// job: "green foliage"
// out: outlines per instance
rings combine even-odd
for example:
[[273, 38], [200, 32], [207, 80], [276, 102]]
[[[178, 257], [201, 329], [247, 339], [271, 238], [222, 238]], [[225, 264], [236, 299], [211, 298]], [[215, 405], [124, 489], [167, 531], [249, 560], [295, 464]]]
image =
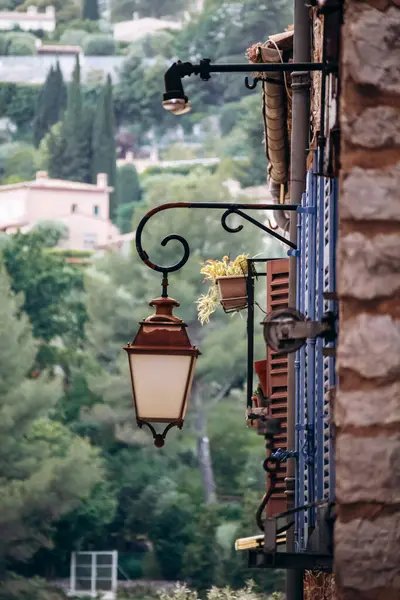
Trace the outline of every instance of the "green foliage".
[[132, 231], [132, 224], [133, 216], [135, 208], [135, 202], [120, 204], [117, 208], [116, 224], [122, 234], [128, 233]]
[[115, 43], [113, 37], [109, 35], [99, 34], [89, 34], [83, 41], [83, 47], [85, 55], [92, 56], [110, 56], [114, 55], [116, 50]]
[[162, 577], [168, 579], [179, 580], [184, 572], [184, 563], [189, 544], [195, 540], [194, 535], [193, 519], [195, 508], [191, 502], [190, 497], [185, 494], [179, 494], [175, 492], [166, 495], [157, 504], [153, 523], [150, 530], [150, 540], [152, 541], [156, 557], [160, 566]]
[[52, 227], [43, 227], [26, 234], [18, 233], [10, 238], [9, 242], [3, 250], [4, 262], [11, 279], [12, 290], [16, 293], [24, 293], [23, 309], [30, 319], [35, 337], [40, 338], [47, 352], [54, 356], [53, 360], [60, 360], [62, 356], [62, 349], [58, 350], [52, 344], [53, 340], [60, 338], [67, 344], [78, 349], [80, 342], [83, 338], [83, 330], [86, 317], [86, 311], [81, 296], [83, 288], [83, 276], [81, 272], [68, 265], [63, 259], [53, 254], [49, 254], [46, 249], [55, 245], [62, 234], [61, 230], [56, 230]]
[[124, 165], [117, 170], [117, 216], [116, 223], [122, 233], [126, 233], [132, 231], [132, 219], [135, 206], [139, 201], [141, 196], [141, 190], [137, 171], [133, 165]]
[[9, 43], [7, 35], [3, 34], [0, 34], [0, 56], [6, 56], [7, 54], [8, 47]]
[[65, 30], [60, 37], [60, 43], [68, 45], [77, 45], [83, 47], [84, 42], [88, 35], [87, 31], [83, 29], [74, 29], [70, 28]]
[[186, 176], [192, 173], [200, 168], [206, 172], [212, 174], [216, 172], [218, 168], [218, 164], [201, 166], [194, 164], [189, 165], [180, 165], [165, 167], [159, 166], [155, 166], [147, 167], [143, 173], [142, 176], [143, 179], [147, 178], [154, 177], [161, 175], [165, 176], [174, 175], [179, 175]]
[[274, 593], [270, 596], [266, 596], [258, 593], [257, 589], [253, 582], [250, 579], [242, 589], [234, 590], [229, 587], [220, 588], [211, 587], [204, 596], [199, 595], [197, 591], [191, 589], [185, 585], [177, 584], [174, 590], [166, 590], [161, 593], [160, 600], [197, 600], [201, 597], [205, 597], [208, 600], [284, 600], [284, 596], [279, 593]]
[[8, 44], [7, 45], [7, 55], [12, 56], [28, 56], [36, 54], [36, 39], [34, 35], [29, 33], [23, 32], [11, 32], [6, 35]]
[[0, 83], [0, 114], [4, 117], [8, 117], [16, 124], [19, 130], [31, 125], [34, 119], [38, 99], [40, 91], [40, 86], [23, 85], [11, 83]]
[[[107, 173], [109, 185], [115, 188], [117, 183], [116, 176], [115, 128], [112, 98], [112, 87], [111, 78], [108, 77], [107, 82], [104, 86], [100, 97], [98, 103], [93, 125], [92, 148], [92, 175], [95, 180], [98, 173]], [[113, 221], [116, 217], [116, 191], [110, 194], [110, 217]]]
[[144, 55], [149, 58], [162, 57], [165, 59], [172, 60], [175, 54], [175, 37], [173, 33], [165, 30], [154, 33], [143, 38], [140, 42]]
[[15, 177], [22, 181], [28, 181], [34, 179], [37, 168], [37, 156], [34, 148], [31, 146], [23, 144], [15, 148], [8, 156], [5, 163], [4, 172], [4, 182], [11, 183], [10, 178]]
[[26, 579], [12, 574], [8, 574], [6, 580], [1, 582], [0, 595], [0, 600], [65, 600], [66, 598], [65, 594], [60, 590], [50, 585], [44, 580], [37, 577], [30, 579]]
[[[142, 48], [138, 48], [127, 57], [121, 68], [119, 81], [115, 88], [115, 108], [118, 123], [135, 124], [139, 136], [143, 136], [151, 127], [155, 130], [157, 135], [161, 135], [167, 128], [177, 126], [176, 117], [163, 109], [160, 94], [164, 84], [164, 73], [169, 64], [164, 58], [159, 57], [150, 65], [143, 65], [143, 52]], [[186, 119], [186, 115], [182, 117], [183, 123]]]
[[[2, 533], [0, 548], [0, 564], [4, 565], [6, 559], [26, 560], [42, 546], [50, 542], [49, 536], [52, 522], [79, 505], [80, 500], [88, 496], [92, 488], [101, 478], [101, 466], [97, 452], [84, 440], [75, 436], [62, 425], [48, 420], [47, 415], [56, 402], [61, 390], [58, 380], [51, 380], [44, 374], [36, 378], [27, 378], [27, 374], [31, 372], [35, 361], [36, 347], [26, 315], [21, 313], [22, 299], [12, 294], [5, 268], [0, 269], [0, 418], [2, 443], [0, 449], [0, 526]], [[78, 460], [80, 469], [76, 469]]]
[[198, 516], [198, 521], [194, 538], [188, 546], [185, 555], [184, 567], [185, 579], [190, 586], [203, 593], [212, 587], [216, 580], [220, 564], [220, 558], [221, 552], [218, 546], [216, 535], [218, 522], [218, 518], [215, 508], [204, 508]]
[[55, 147], [56, 150], [61, 148], [61, 154], [59, 163], [50, 170], [50, 173], [61, 172], [64, 179], [91, 183], [91, 137], [90, 133], [91, 129], [91, 113], [84, 108], [83, 104], [82, 91], [80, 77], [80, 69], [79, 58], [77, 57], [72, 79], [68, 87], [68, 94], [67, 105], [60, 133], [61, 139]]
[[83, 0], [82, 5], [82, 20], [99, 21], [99, 13], [98, 0]]
[[61, 120], [67, 103], [67, 90], [58, 61], [56, 68], [51, 67], [38, 98], [34, 128], [34, 142], [37, 148], [41, 141], [53, 126]]
[[42, 140], [40, 146], [40, 152], [43, 158], [43, 163], [51, 178], [62, 179], [64, 175], [65, 164], [64, 163], [64, 158], [66, 150], [66, 140], [64, 135], [63, 122], [59, 122], [52, 127]]

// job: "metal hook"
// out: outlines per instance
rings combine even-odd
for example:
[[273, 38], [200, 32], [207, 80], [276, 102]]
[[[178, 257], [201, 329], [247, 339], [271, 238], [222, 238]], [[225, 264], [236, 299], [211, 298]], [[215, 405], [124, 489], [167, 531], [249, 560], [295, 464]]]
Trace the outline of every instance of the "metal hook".
[[253, 78], [253, 79], [252, 83], [249, 83], [249, 79], [246, 75], [244, 82], [247, 89], [252, 90], [256, 88], [259, 80], [259, 78]]

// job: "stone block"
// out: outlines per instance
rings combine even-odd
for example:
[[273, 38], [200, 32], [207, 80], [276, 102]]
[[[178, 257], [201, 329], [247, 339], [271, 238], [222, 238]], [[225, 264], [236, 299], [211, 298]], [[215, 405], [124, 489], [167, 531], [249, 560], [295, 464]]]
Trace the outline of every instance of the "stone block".
[[400, 179], [400, 162], [385, 170], [371, 169], [364, 169], [357, 167], [353, 168], [343, 180], [339, 197], [340, 213], [341, 219], [393, 221], [400, 221], [400, 203], [399, 199]]
[[400, 321], [392, 319], [389, 315], [374, 315], [362, 313], [353, 318], [348, 319], [340, 324], [339, 342], [337, 353], [337, 367], [340, 376], [342, 369], [348, 369], [367, 379], [375, 378], [396, 379], [400, 378]]
[[351, 426], [360, 427], [383, 426], [387, 425], [400, 424], [400, 380], [390, 385], [382, 386], [367, 390], [344, 391], [339, 388], [336, 395], [334, 413], [335, 411], [335, 422], [338, 427], [342, 427]]
[[368, 149], [378, 149], [386, 147], [400, 146], [400, 110], [390, 106], [375, 106], [367, 109], [357, 115], [344, 114], [342, 120], [342, 129], [344, 138], [348, 143]]
[[338, 520], [335, 527], [335, 570], [346, 600], [363, 598], [370, 598], [376, 600], [391, 600], [395, 598], [400, 598], [400, 563], [399, 559], [400, 537], [400, 513], [379, 517], [372, 521], [359, 519], [344, 523]]
[[[336, 459], [336, 496], [338, 501], [343, 504], [366, 503], [374, 503], [393, 504], [400, 503], [400, 433], [382, 434], [374, 436], [359, 436], [352, 433], [342, 433], [337, 434], [335, 455]], [[365, 393], [365, 402], [369, 403], [368, 393]]]
[[381, 234], [371, 237], [367, 237], [358, 231], [342, 236], [339, 248], [339, 255], [340, 267], [338, 271], [339, 285], [339, 294], [365, 300], [390, 296], [400, 290], [400, 225], [398, 234]]
[[345, 38], [346, 42], [343, 48], [343, 61], [346, 73], [351, 76], [356, 84], [367, 86], [373, 85], [382, 92], [394, 94], [400, 94], [400, 45], [398, 41], [400, 37], [400, 24], [399, 9], [394, 6], [389, 7], [383, 15], [377, 8], [358, 2], [350, 6], [346, 16]]

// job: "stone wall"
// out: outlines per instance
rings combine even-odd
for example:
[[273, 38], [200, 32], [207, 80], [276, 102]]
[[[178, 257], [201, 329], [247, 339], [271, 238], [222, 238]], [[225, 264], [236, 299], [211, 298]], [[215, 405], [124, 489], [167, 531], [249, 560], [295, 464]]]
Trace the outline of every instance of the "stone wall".
[[336, 466], [338, 517], [335, 533], [335, 568], [341, 600], [398, 600], [400, 596], [400, 0], [347, 0], [342, 36], [341, 159], [342, 166], [339, 212], [338, 283], [340, 299], [340, 332], [338, 350], [338, 372], [340, 382], [335, 406], [336, 436]]

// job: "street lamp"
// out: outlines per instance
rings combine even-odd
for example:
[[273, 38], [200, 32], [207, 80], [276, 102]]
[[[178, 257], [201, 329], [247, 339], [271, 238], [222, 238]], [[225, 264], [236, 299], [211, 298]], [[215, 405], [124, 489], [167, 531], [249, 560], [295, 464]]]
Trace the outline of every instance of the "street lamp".
[[[133, 343], [124, 347], [128, 355], [134, 403], [138, 427], [148, 426], [153, 435], [156, 447], [162, 447], [169, 429], [175, 426], [182, 428], [192, 385], [195, 365], [200, 352], [190, 341], [186, 329], [187, 325], [180, 319], [173, 315], [173, 308], [179, 306], [179, 302], [165, 296], [150, 301], [149, 305], [155, 307], [156, 312], [142, 321]], [[157, 432], [151, 423], [168, 423], [162, 434]]]

